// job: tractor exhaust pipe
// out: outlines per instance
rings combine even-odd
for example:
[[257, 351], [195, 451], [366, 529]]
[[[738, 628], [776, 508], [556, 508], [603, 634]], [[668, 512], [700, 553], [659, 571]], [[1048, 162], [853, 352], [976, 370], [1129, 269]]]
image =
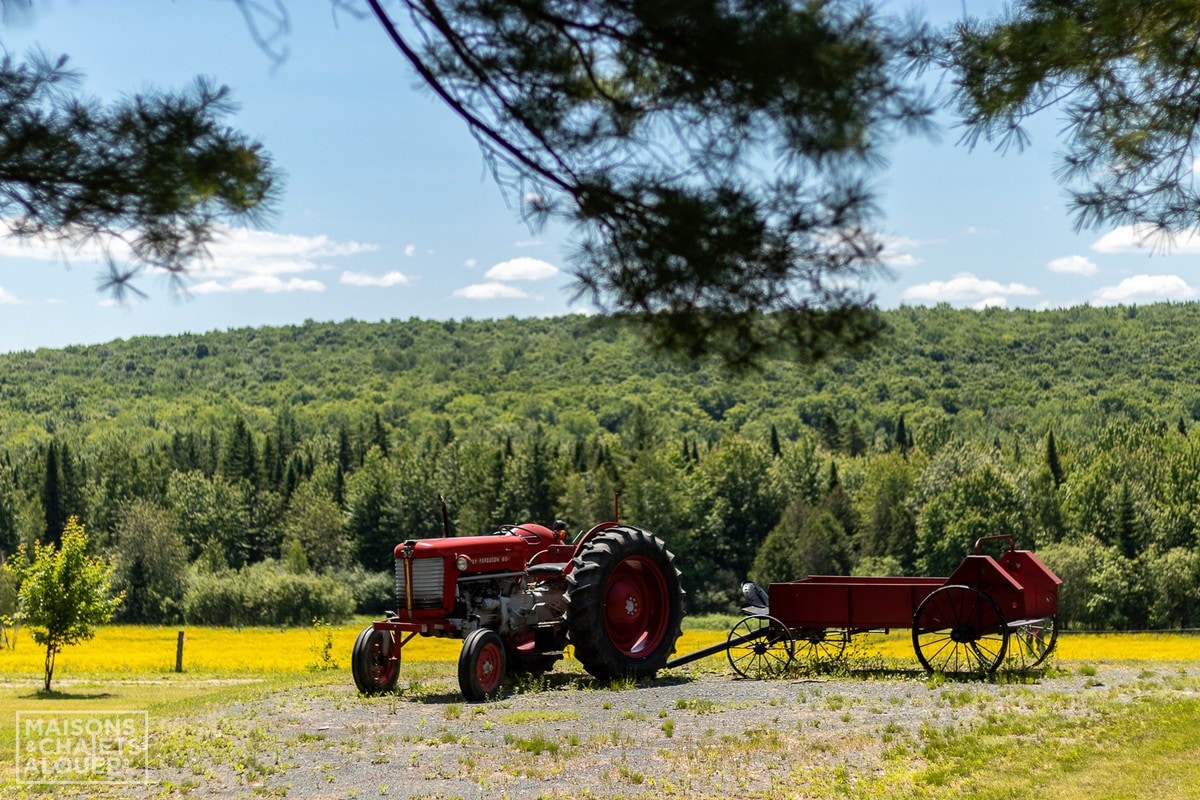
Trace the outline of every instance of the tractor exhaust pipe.
[[443, 538], [448, 538], [452, 536], [450, 523], [447, 506], [446, 502], [443, 495], [439, 494], [438, 499], [441, 514], [443, 530]]

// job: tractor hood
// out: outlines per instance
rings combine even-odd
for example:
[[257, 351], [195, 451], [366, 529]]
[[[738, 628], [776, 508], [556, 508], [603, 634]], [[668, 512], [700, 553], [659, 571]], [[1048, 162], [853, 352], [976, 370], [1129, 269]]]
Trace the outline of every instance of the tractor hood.
[[518, 571], [524, 569], [532, 554], [560, 543], [562, 539], [546, 526], [531, 524], [507, 527], [491, 535], [410, 540], [396, 546], [394, 552], [395, 559], [448, 559], [456, 565], [460, 572], [470, 573], [508, 571]]

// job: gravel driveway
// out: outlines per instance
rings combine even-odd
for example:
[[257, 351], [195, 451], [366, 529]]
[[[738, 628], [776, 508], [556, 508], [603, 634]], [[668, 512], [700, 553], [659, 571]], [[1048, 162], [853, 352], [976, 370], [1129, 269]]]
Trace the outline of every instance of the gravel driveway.
[[432, 679], [410, 683], [394, 696], [359, 697], [347, 682], [290, 694], [278, 693], [214, 716], [179, 722], [163, 735], [163, 755], [153, 767], [151, 779], [169, 794], [224, 798], [279, 795], [298, 797], [500, 798], [825, 796], [831, 785], [882, 776], [895, 753], [916, 753], [932, 732], [963, 729], [995, 715], [1031, 715], [1052, 707], [1056, 714], [1088, 714], [1092, 701], [1123, 702], [1147, 688], [1195, 695], [1200, 669], [1164, 668], [1161, 682], [1139, 667], [1102, 666], [1096, 674], [1057, 673], [1021, 683], [931, 682], [921, 673], [892, 673], [885, 676], [753, 681], [710, 672], [675, 670], [640, 686], [601, 685], [560, 665], [558, 673], [511, 689], [495, 702], [465, 704], [451, 679]]

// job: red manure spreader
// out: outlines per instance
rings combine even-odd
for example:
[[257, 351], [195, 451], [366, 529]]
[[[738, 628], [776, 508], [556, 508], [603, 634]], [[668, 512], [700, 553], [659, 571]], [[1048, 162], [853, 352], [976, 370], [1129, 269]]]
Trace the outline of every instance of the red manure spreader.
[[[913, 646], [919, 662], [927, 671], [954, 675], [988, 677], [1005, 661], [1018, 670], [1039, 666], [1055, 647], [1058, 631], [1057, 614], [1060, 579], [1030, 551], [1015, 549], [1013, 536], [985, 536], [975, 542], [974, 549], [948, 578], [810, 576], [800, 580], [770, 584], [766, 593], [751, 583], [742, 587], [752, 605], [745, 610], [749, 615], [734, 626], [723, 646], [735, 671], [744, 676], [779, 674], [793, 659], [836, 659], [842, 656], [850, 636], [871, 631], [911, 628]], [[996, 557], [980, 552], [988, 542], [1006, 542], [1007, 550]], [[692, 656], [684, 656], [669, 665], [683, 663]]]

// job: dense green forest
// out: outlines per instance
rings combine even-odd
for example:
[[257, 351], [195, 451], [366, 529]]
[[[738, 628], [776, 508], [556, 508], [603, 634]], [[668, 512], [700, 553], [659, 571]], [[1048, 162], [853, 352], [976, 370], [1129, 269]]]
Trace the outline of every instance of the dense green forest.
[[[244, 329], [0, 355], [0, 552], [15, 559], [32, 540], [54, 540], [72, 515], [82, 520], [96, 548], [113, 556], [125, 598], [120, 615], [129, 621], [298, 622], [387, 606], [391, 548], [398, 540], [441, 533], [438, 495], [445, 496], [455, 533], [484, 533], [505, 522], [565, 520], [575, 531], [610, 518], [619, 491], [622, 519], [657, 532], [680, 558], [691, 612], [734, 608], [742, 578], [766, 582], [816, 573], [947, 575], [979, 535], [1011, 533], [1064, 577], [1063, 622], [1086, 628], [1188, 627], [1200, 623], [1200, 353], [1200, 304], [1039, 311], [904, 308], [884, 313], [889, 333], [869, 350], [812, 367], [779, 361], [747, 376], [664, 357], [612, 320], [589, 318], [308, 323], [297, 327]], [[11, 602], [13, 577], [0, 579], [0, 615]]]

